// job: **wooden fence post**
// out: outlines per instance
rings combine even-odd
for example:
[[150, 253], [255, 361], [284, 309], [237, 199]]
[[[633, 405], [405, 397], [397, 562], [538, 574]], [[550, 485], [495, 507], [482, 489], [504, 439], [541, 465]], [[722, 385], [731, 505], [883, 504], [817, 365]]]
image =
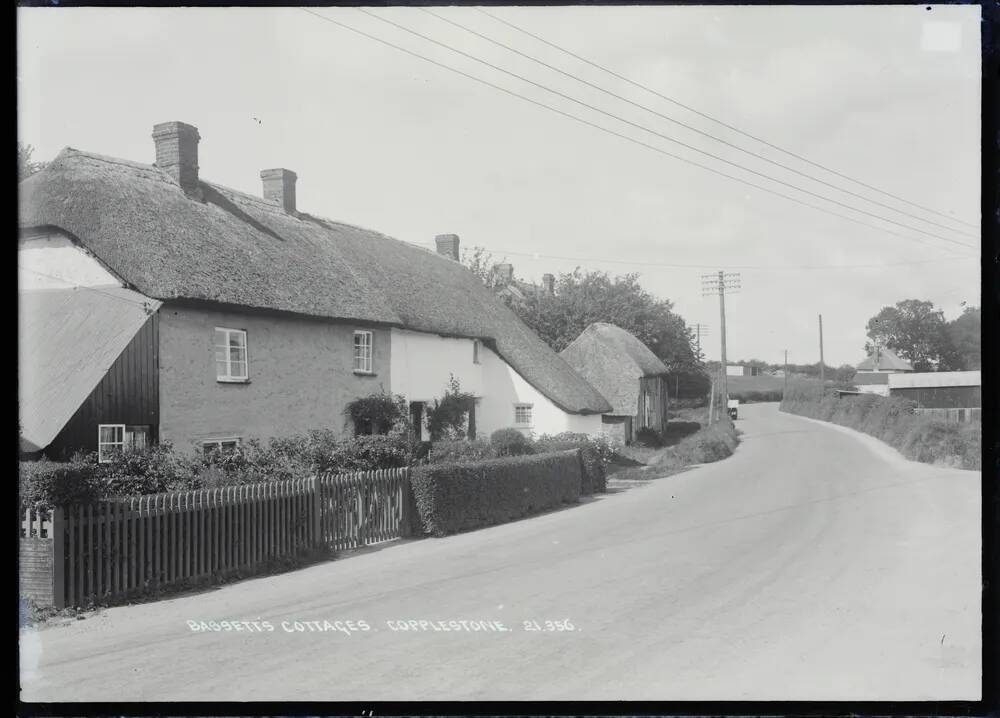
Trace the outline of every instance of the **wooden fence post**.
[[321, 497], [321, 485], [319, 476], [312, 476], [309, 484], [312, 500], [312, 532], [311, 539], [314, 548], [320, 548], [322, 536], [321, 525], [322, 504]]
[[401, 517], [400, 536], [404, 538], [409, 538], [416, 534], [413, 524], [415, 520], [413, 505], [414, 499], [412, 493], [412, 486], [410, 480], [410, 467], [405, 467], [401, 470], [402, 474], [401, 481]]
[[50, 536], [53, 543], [53, 606], [57, 609], [65, 608], [65, 570], [66, 566], [65, 551], [65, 526], [64, 511], [62, 507], [57, 507], [52, 509]]

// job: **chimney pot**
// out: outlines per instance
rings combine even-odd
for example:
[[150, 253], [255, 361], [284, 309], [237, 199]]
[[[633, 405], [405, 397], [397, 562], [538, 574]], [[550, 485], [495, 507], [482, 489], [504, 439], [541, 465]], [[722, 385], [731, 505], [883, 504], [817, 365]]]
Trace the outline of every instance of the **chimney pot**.
[[297, 175], [290, 170], [282, 168], [263, 169], [260, 173], [263, 185], [263, 199], [278, 204], [288, 213], [292, 214], [296, 213], [296, 187]]
[[550, 295], [554, 295], [554, 287], [555, 279], [554, 275], [550, 273], [545, 273], [542, 277], [543, 286], [545, 294]]
[[181, 187], [186, 194], [200, 198], [201, 194], [199, 185], [198, 148], [200, 136], [196, 127], [179, 121], [171, 121], [154, 125], [152, 136], [154, 140], [156, 151], [156, 166], [167, 172]]
[[460, 254], [459, 250], [460, 242], [459, 236], [455, 234], [443, 234], [436, 235], [435, 239], [437, 252], [442, 255], [446, 256], [456, 261], [460, 261]]

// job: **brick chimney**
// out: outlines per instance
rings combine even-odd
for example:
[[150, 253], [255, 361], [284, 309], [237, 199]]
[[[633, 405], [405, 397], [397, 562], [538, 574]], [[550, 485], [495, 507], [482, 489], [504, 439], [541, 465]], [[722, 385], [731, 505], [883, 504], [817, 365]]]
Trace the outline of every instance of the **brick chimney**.
[[200, 136], [196, 127], [178, 121], [155, 124], [152, 136], [155, 142], [156, 154], [156, 166], [165, 171], [177, 182], [186, 194], [200, 198], [201, 194], [199, 182], [198, 145]]
[[499, 276], [502, 281], [509, 283], [513, 280], [513, 266], [509, 263], [496, 264], [496, 269]]
[[290, 170], [282, 168], [264, 169], [260, 173], [263, 185], [263, 198], [280, 206], [288, 213], [292, 214], [296, 213], [296, 185], [297, 175]]
[[459, 250], [460, 242], [458, 235], [452, 234], [442, 234], [435, 237], [436, 247], [438, 253], [448, 257], [456, 261], [460, 261], [460, 254]]
[[555, 279], [554, 275], [550, 273], [542, 274], [542, 281], [544, 292], [545, 294], [550, 296], [554, 295], [554, 287]]

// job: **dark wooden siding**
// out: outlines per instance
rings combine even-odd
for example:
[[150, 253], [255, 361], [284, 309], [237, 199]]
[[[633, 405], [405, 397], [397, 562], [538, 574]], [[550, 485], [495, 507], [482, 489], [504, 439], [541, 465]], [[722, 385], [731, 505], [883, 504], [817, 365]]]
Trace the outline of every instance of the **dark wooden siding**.
[[[655, 376], [639, 378], [639, 397], [635, 425], [635, 429], [648, 428], [658, 431], [665, 430], [667, 422], [668, 390], [665, 376]], [[648, 398], [650, 404], [649, 421], [647, 421], [646, 403]]]
[[922, 408], [982, 408], [981, 386], [960, 386], [958, 387], [916, 387], [894, 388], [890, 389], [890, 396], [913, 400]]
[[151, 425], [152, 439], [156, 439], [159, 419], [158, 352], [158, 314], [153, 314], [143, 326], [45, 452], [50, 458], [66, 458], [77, 451], [97, 451], [98, 424]]

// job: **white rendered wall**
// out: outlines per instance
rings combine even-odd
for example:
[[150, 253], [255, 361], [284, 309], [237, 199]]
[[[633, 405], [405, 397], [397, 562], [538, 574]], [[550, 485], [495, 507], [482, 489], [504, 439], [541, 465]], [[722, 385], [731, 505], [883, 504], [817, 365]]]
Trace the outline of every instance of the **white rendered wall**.
[[452, 375], [458, 380], [462, 391], [470, 393], [478, 397], [483, 394], [483, 365], [474, 363], [473, 340], [461, 338], [448, 338], [433, 334], [396, 329], [390, 331], [391, 350], [389, 387], [392, 393], [404, 395], [407, 400], [428, 402], [443, 396], [448, 387], [449, 380]]

